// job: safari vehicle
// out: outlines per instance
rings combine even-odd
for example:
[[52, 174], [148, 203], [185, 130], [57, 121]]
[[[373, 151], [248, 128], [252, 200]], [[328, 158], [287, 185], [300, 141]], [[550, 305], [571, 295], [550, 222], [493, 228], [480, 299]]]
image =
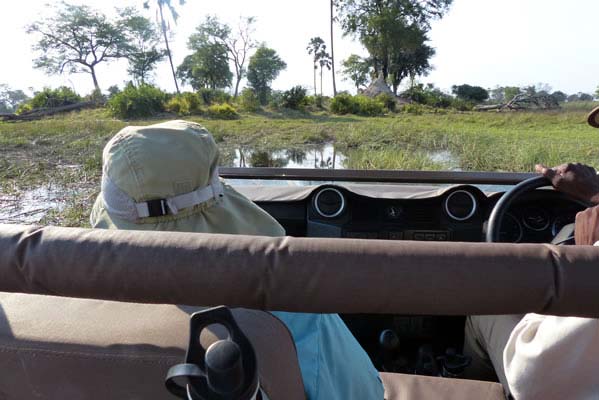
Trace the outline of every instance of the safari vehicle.
[[[234, 320], [255, 353], [257, 371], [250, 366], [241, 374], [271, 399], [302, 399], [304, 394], [294, 346], [284, 325], [271, 315], [257, 309], [340, 314], [380, 371], [387, 399], [504, 399], [500, 383], [459, 379], [466, 365], [460, 357], [466, 315], [539, 313], [598, 318], [599, 251], [593, 248], [549, 245], [567, 243], [572, 229], [564, 228], [587, 205], [555, 191], [543, 189], [549, 182], [531, 174], [328, 170], [222, 169], [221, 176], [242, 184], [244, 179], [311, 180], [307, 186], [235, 185], [238, 189], [282, 223], [290, 237], [278, 238], [159, 232], [111, 231], [11, 225], [0, 226], [0, 325], [0, 386], [2, 399], [44, 398], [79, 399], [172, 399], [163, 382], [170, 368], [183, 362], [189, 345], [188, 364], [205, 362], [195, 357], [223, 334], [201, 323], [189, 332], [190, 313], [204, 307], [223, 305], [231, 308]], [[201, 397], [192, 391], [193, 377], [182, 386], [169, 386], [183, 397], [232, 399], [237, 397]], [[207, 322], [224, 322], [234, 340], [240, 336], [233, 323], [214, 317]], [[559, 365], [549, 366], [559, 373]]]

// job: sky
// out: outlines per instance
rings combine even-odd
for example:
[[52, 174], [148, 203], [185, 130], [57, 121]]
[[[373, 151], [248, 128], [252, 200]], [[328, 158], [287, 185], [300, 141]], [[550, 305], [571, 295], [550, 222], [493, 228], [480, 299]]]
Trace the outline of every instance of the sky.
[[[433, 22], [430, 34], [430, 44], [437, 52], [432, 60], [433, 70], [428, 76], [418, 78], [421, 83], [433, 83], [446, 91], [453, 85], [465, 83], [491, 88], [504, 85], [519, 86], [543, 83], [569, 94], [579, 92], [594, 92], [599, 84], [599, 45], [596, 31], [599, 2], [595, 0], [455, 0], [449, 12], [442, 20]], [[312, 61], [306, 50], [309, 39], [319, 35], [329, 43], [329, 0], [187, 0], [186, 4], [178, 7], [180, 18], [174, 28], [172, 47], [175, 65], [179, 65], [189, 51], [186, 46], [187, 39], [207, 15], [216, 15], [222, 21], [235, 26], [241, 16], [255, 16], [257, 20], [254, 38], [276, 50], [288, 66], [273, 84], [274, 89], [284, 90], [296, 85], [302, 85], [313, 90], [313, 76]], [[4, 1], [0, 23], [0, 84], [5, 83], [14, 89], [71, 86], [84, 95], [94, 89], [89, 74], [50, 76], [33, 68], [35, 38], [24, 31], [26, 25], [47, 15], [46, 0]], [[343, 37], [340, 27], [335, 25], [335, 52], [338, 90], [355, 91], [352, 83], [342, 79], [340, 62], [351, 54], [368, 55], [356, 39]], [[119, 61], [99, 67], [97, 76], [103, 90], [114, 84], [121, 86], [128, 80], [125, 61]], [[111, 14], [115, 7], [133, 6], [152, 19], [156, 18], [155, 10], [142, 9], [143, 0], [70, 0], [75, 4], [85, 4]], [[155, 73], [155, 83], [167, 91], [175, 91], [168, 63], [163, 61]], [[331, 74], [325, 71], [323, 91], [325, 95], [332, 95]]]

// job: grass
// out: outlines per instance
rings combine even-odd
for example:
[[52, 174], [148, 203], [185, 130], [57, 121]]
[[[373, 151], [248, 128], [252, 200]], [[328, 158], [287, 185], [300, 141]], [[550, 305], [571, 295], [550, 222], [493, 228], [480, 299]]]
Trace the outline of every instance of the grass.
[[[241, 148], [257, 150], [299, 150], [332, 142], [345, 157], [345, 167], [360, 169], [403, 169], [434, 170], [454, 168], [483, 171], [531, 171], [536, 163], [555, 165], [572, 160], [599, 166], [599, 132], [586, 125], [586, 113], [593, 104], [553, 112], [481, 113], [440, 112], [418, 115], [401, 113], [383, 117], [333, 116], [325, 113], [269, 112], [247, 115], [235, 120], [210, 120], [191, 117], [187, 119], [201, 123], [212, 132], [221, 150], [223, 163], [231, 163], [235, 156], [234, 150]], [[0, 123], [0, 205], [2, 197], [17, 195], [25, 190], [50, 183], [78, 193], [67, 200], [67, 207], [61, 212], [49, 212], [42, 222], [70, 226], [85, 226], [90, 205], [98, 192], [101, 172], [101, 152], [106, 142], [124, 126], [156, 123], [169, 118], [138, 121], [122, 121], [111, 118], [102, 110], [92, 110], [32, 122]], [[450, 160], [431, 157], [432, 153], [441, 151], [451, 155]]]

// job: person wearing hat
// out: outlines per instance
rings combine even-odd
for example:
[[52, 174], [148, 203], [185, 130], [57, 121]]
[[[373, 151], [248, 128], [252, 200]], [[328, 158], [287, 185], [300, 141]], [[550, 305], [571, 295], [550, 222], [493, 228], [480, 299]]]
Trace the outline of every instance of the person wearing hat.
[[[473, 358], [468, 377], [480, 379], [492, 379], [495, 374], [508, 394], [517, 400], [540, 399], [599, 399], [599, 319], [571, 317], [562, 317], [531, 313], [523, 315], [469, 316], [466, 322], [464, 352]], [[599, 204], [599, 177], [593, 167], [571, 163], [552, 168], [537, 164], [536, 171], [549, 179], [557, 190], [591, 204]], [[577, 214], [575, 224], [575, 245], [599, 245], [599, 206], [593, 206]], [[591, 126], [599, 128], [599, 106], [588, 115], [588, 121]]]
[[[149, 230], [273, 236], [285, 236], [284, 228], [272, 217], [248, 199], [220, 180], [218, 173], [218, 149], [210, 133], [199, 124], [185, 121], [171, 121], [143, 127], [129, 126], [117, 133], [104, 147], [101, 191], [93, 207], [90, 217], [91, 227], [109, 229]], [[312, 314], [273, 312], [289, 329], [295, 342], [307, 399], [347, 400], [352, 399], [383, 399], [384, 391], [377, 371], [364, 351], [337, 314]]]

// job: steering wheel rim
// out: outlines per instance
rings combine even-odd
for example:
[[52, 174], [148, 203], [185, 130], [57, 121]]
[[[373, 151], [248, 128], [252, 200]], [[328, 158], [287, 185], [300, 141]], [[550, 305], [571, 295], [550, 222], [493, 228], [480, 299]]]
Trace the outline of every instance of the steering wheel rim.
[[513, 202], [523, 194], [541, 187], [551, 186], [551, 181], [547, 178], [543, 176], [538, 176], [523, 181], [504, 194], [495, 205], [492, 211], [488, 221], [486, 236], [486, 242], [493, 243], [499, 242], [502, 221], [507, 211]]

